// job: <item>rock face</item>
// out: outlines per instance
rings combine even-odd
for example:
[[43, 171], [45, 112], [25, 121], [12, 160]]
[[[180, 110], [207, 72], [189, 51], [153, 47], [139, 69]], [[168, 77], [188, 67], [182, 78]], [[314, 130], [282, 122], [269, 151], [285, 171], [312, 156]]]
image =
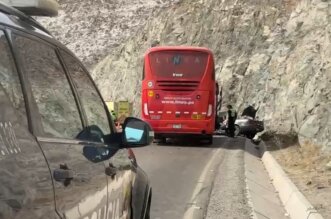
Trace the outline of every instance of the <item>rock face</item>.
[[142, 72], [143, 55], [146, 49], [155, 41], [159, 41], [161, 45], [190, 45], [205, 46], [211, 48], [215, 54], [217, 78], [223, 87], [225, 103], [235, 104], [239, 112], [250, 103], [259, 106], [258, 116], [265, 121], [267, 130], [280, 134], [298, 134], [300, 141], [310, 140], [326, 149], [331, 149], [331, 104], [330, 100], [331, 82], [330, 26], [331, 22], [329, 14], [331, 7], [328, 1], [309, 0], [297, 1], [280, 1], [266, 0], [262, 1], [226, 0], [221, 1], [215, 0], [204, 1], [185, 1], [173, 7], [147, 23], [146, 27], [119, 48], [117, 53], [109, 56], [99, 63], [94, 70], [93, 74], [106, 98], [115, 99], [128, 99], [135, 102], [136, 109], [140, 110], [140, 80]]
[[[114, 55], [110, 55], [97, 65], [93, 72], [95, 78], [105, 97], [111, 99], [127, 99], [135, 101], [136, 109], [140, 110], [140, 86], [142, 74], [143, 54], [156, 40], [162, 45], [192, 45], [205, 46], [210, 48], [214, 51], [217, 65], [217, 72], [220, 77], [220, 70], [227, 70], [222, 66], [233, 65], [243, 74], [249, 63], [249, 58], [253, 50], [264, 46], [263, 25], [274, 26], [276, 19], [282, 13], [280, 9], [282, 5], [276, 1], [265, 1], [261, 4], [260, 1], [237, 1], [231, 0], [219, 2], [219, 0], [199, 1], [188, 1], [188, 0], [176, 5], [161, 13], [153, 19], [148, 21], [144, 29], [140, 30], [135, 36], [127, 40], [125, 44], [120, 46], [118, 50]], [[232, 85], [232, 69], [227, 69], [229, 74], [222, 76], [222, 83]], [[235, 57], [241, 57], [240, 67]], [[229, 92], [225, 94], [228, 96]]]
[[[331, 39], [331, 2], [324, 0], [183, 0], [148, 15], [148, 19], [142, 17], [140, 28], [135, 34], [128, 38], [124, 37], [113, 41], [120, 45], [94, 67], [92, 74], [105, 98], [109, 100], [121, 100], [126, 99], [134, 102], [137, 115], [140, 110], [140, 86], [142, 74], [143, 54], [153, 43], [158, 42], [162, 45], [189, 45], [204, 46], [212, 49], [215, 55], [217, 79], [223, 87], [224, 99], [224, 104], [231, 103], [236, 106], [239, 112], [250, 103], [259, 106], [258, 116], [265, 121], [266, 130], [281, 134], [298, 134], [301, 142], [308, 140], [314, 142], [326, 151], [331, 151], [331, 51], [330, 45]], [[82, 41], [75, 41], [76, 38], [69, 35], [65, 42], [72, 42], [71, 45], [84, 46], [86, 36], [82, 36]], [[87, 53], [80, 53], [84, 60], [91, 60]], [[102, 50], [107, 52], [108, 48], [103, 47], [99, 42], [100, 48], [95, 54]], [[115, 11], [109, 17], [121, 16]], [[71, 8], [69, 2], [61, 6]], [[104, 34], [109, 33], [100, 31]]]
[[148, 19], [159, 11], [164, 9], [179, 1], [177, 0], [124, 0], [86, 0], [82, 1], [74, 0], [58, 0], [60, 7], [59, 16], [55, 18], [38, 18], [36, 19], [49, 29], [53, 35], [72, 50], [79, 58], [83, 60], [86, 65], [91, 68], [107, 55], [112, 53], [113, 48], [121, 44], [138, 29], [145, 24]]

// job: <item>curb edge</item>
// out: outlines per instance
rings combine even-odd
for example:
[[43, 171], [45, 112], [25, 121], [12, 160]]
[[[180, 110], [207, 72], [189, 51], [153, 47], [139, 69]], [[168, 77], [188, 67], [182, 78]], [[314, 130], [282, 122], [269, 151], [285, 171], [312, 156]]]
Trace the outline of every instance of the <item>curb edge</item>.
[[276, 160], [266, 148], [265, 143], [261, 141], [260, 145], [261, 151], [261, 159], [269, 175], [276, 190], [279, 194], [280, 199], [284, 206], [286, 210], [292, 219], [304, 219], [302, 218], [311, 219], [324, 219], [311, 204], [290, 179]]

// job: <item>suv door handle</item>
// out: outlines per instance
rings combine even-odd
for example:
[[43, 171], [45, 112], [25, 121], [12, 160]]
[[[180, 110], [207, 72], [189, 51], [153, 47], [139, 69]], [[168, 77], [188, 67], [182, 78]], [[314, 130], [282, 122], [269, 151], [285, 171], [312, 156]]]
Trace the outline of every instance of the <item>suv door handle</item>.
[[55, 180], [55, 181], [59, 181], [61, 182], [65, 180], [72, 180], [74, 175], [74, 171], [73, 171], [69, 169], [55, 169], [53, 172], [53, 176]]

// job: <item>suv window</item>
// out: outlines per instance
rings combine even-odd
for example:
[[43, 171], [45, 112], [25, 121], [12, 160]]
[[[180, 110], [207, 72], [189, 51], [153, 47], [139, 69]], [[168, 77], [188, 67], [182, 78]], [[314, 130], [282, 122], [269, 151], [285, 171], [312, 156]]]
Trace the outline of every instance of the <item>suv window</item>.
[[15, 44], [19, 51], [25, 73], [30, 84], [33, 96], [41, 117], [42, 127], [43, 125], [44, 133], [48, 136], [63, 138], [75, 138], [82, 130], [82, 122], [74, 96], [64, 71], [54, 48], [36, 40], [33, 40], [20, 36], [15, 35], [14, 40]]
[[23, 95], [20, 82], [13, 59], [9, 46], [8, 42], [4, 33], [1, 29], [0, 32], [0, 93], [3, 93], [11, 102], [13, 107], [23, 116], [26, 123], [27, 124], [26, 110], [25, 107]]
[[65, 52], [61, 51], [61, 53], [67, 68], [72, 79], [75, 87], [77, 90], [79, 96], [82, 103], [81, 103], [83, 107], [86, 114], [89, 126], [96, 126], [101, 130], [103, 135], [110, 134], [111, 132], [109, 124], [109, 121], [103, 101], [96, 89], [94, 85], [87, 72], [83, 69], [81, 65], [77, 60], [77, 59], [70, 55]]

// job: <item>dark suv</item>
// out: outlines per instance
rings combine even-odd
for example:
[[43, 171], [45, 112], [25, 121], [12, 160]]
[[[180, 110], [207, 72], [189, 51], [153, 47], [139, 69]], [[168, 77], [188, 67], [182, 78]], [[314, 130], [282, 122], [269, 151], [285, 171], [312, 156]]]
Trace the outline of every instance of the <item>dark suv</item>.
[[11, 7], [0, 4], [0, 218], [31, 219], [45, 218], [50, 219], [57, 218], [76, 219], [135, 218], [144, 219], [149, 218], [149, 208], [151, 200], [151, 188], [145, 173], [138, 167], [134, 154], [130, 148], [148, 145], [152, 141], [153, 133], [149, 125], [138, 119], [128, 117], [123, 126], [123, 133], [116, 133], [113, 121], [99, 92], [83, 65], [69, 50], [57, 41], [41, 26], [30, 17]]

